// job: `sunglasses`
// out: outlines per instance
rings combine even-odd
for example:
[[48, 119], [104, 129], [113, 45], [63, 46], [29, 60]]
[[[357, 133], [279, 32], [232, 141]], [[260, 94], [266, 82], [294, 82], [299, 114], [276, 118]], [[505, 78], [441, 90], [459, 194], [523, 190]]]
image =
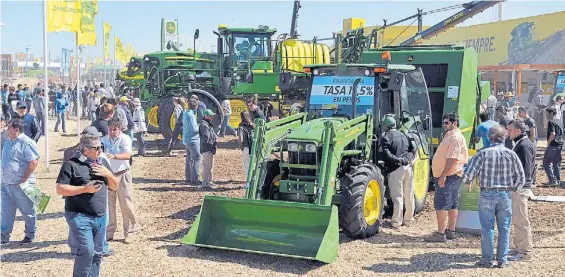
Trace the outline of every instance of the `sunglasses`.
[[452, 122], [446, 121], [445, 122], [444, 120], [443, 125], [447, 125], [451, 123]]
[[23, 110], [21, 109], [26, 109], [26, 107], [21, 107], [17, 109]]
[[95, 150], [98, 151], [102, 150], [102, 146], [91, 146], [90, 148]]

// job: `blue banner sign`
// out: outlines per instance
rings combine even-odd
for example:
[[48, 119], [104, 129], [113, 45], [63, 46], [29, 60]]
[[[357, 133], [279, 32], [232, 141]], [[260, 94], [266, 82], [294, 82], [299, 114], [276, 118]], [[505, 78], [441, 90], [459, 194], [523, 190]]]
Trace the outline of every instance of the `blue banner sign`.
[[374, 83], [375, 77], [339, 76], [320, 76], [318, 77], [314, 77], [312, 85], [310, 100], [310, 105], [324, 105], [331, 104], [352, 106], [352, 100], [353, 84], [357, 79], [361, 79], [357, 87], [357, 105], [372, 105], [375, 92]]

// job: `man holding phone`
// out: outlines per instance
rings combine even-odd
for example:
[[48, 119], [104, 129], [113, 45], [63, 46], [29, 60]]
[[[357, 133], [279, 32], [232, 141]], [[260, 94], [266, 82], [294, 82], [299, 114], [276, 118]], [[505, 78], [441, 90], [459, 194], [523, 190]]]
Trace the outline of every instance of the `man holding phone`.
[[118, 187], [119, 182], [110, 169], [110, 164], [104, 159], [99, 159], [102, 149], [102, 144], [98, 135], [86, 134], [80, 138], [80, 152], [69, 160], [63, 163], [56, 182], [57, 186], [56, 190], [59, 195], [65, 196], [65, 217], [69, 227], [69, 238], [68, 243], [75, 258], [73, 276], [99, 276], [105, 237], [106, 222], [105, 218], [107, 203], [108, 190], [115, 191]]

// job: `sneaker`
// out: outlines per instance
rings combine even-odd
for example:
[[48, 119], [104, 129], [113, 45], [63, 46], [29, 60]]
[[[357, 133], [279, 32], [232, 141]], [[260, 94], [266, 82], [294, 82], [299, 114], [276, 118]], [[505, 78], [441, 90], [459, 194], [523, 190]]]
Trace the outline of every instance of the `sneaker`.
[[546, 182], [548, 183], [544, 183], [543, 186], [546, 187], [554, 187], [558, 186], [558, 183], [556, 182]]
[[108, 252], [103, 253], [102, 256], [105, 257], [111, 256], [115, 253], [111, 250], [108, 250]]
[[507, 262], [502, 263], [498, 262], [499, 263], [495, 266], [498, 268], [505, 268], [509, 266], [509, 263]]
[[492, 268], [495, 266], [491, 263], [483, 262], [484, 261], [479, 261], [475, 263], [475, 266], [479, 267], [488, 268]]
[[531, 256], [532, 255], [523, 253], [519, 253], [512, 256], [509, 256], [508, 259], [510, 261], [527, 261], [531, 260]]
[[447, 242], [447, 239], [445, 234], [442, 234], [438, 232], [434, 232], [431, 236], [425, 238], [424, 241], [427, 242]]
[[8, 245], [10, 243], [9, 240], [6, 240], [2, 238], [0, 242], [1, 245]]
[[26, 237], [21, 241], [19, 242], [22, 244], [28, 244], [33, 242], [34, 241], [30, 238]]
[[446, 238], [449, 240], [457, 239], [457, 236], [455, 231], [452, 231], [448, 229], [446, 229], [445, 234]]
[[383, 227], [397, 230], [401, 227], [399, 226], [395, 226], [397, 225], [392, 224], [392, 222], [388, 221], [389, 222], [385, 222], [383, 225]]
[[510, 256], [512, 256], [520, 254], [520, 252], [515, 249], [513, 249], [509, 251], [508, 254]]

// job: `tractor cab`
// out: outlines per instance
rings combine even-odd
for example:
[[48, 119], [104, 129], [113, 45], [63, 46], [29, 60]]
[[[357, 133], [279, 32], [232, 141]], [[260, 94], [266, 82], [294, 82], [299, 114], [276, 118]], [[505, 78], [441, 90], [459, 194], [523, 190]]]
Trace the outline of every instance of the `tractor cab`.
[[[426, 153], [428, 153], [431, 136], [431, 110], [428, 92], [422, 71], [410, 65], [378, 64], [355, 64], [347, 65], [326, 65], [306, 66], [304, 71], [312, 73], [312, 83], [308, 95], [306, 110], [309, 119], [335, 117], [342, 117], [350, 120], [362, 114], [372, 114], [374, 122], [374, 133], [378, 139], [381, 135], [380, 122], [385, 115], [394, 115], [400, 130], [413, 136], [422, 143]], [[372, 160], [379, 160], [374, 154]]]
[[[266, 26], [260, 26], [257, 28], [229, 28], [224, 25], [220, 25], [217, 33], [221, 38], [221, 47], [219, 40], [218, 45], [218, 53], [223, 56], [223, 60], [222, 77], [233, 77], [237, 82], [252, 83], [254, 73], [273, 73], [272, 36], [277, 31]], [[228, 50], [224, 53], [224, 49]]]
[[127, 65], [127, 69], [124, 76], [131, 77], [137, 76], [143, 73], [143, 58], [134, 56], [135, 57], [131, 57], [131, 58]]

